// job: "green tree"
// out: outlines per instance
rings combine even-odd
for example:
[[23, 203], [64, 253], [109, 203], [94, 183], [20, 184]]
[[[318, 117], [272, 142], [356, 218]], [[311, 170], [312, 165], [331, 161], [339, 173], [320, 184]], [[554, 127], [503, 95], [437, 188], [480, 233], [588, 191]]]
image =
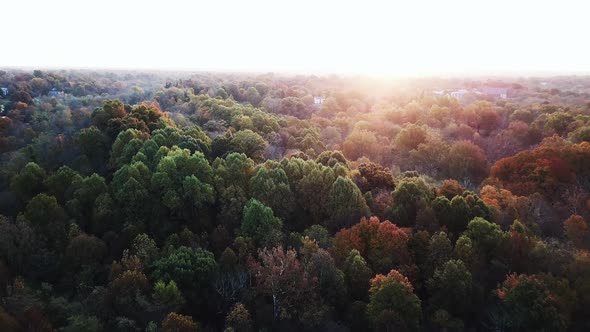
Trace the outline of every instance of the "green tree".
[[515, 330], [556, 331], [566, 331], [571, 321], [571, 312], [574, 293], [569, 287], [566, 280], [560, 280], [548, 275], [522, 275], [510, 274], [496, 291], [497, 295], [505, 307], [510, 327]]
[[409, 331], [418, 331], [420, 327], [420, 322], [422, 314], [420, 299], [413, 293], [413, 287], [407, 278], [395, 270], [391, 270], [386, 277], [380, 274], [371, 280], [370, 297], [370, 301], [367, 307], [367, 315], [370, 320], [378, 331], [390, 331], [394, 330]]
[[458, 234], [465, 230], [468, 223], [471, 218], [471, 214], [470, 209], [464, 197], [460, 196], [454, 196], [450, 203], [451, 212], [450, 210], [450, 223], [448, 224], [449, 230], [455, 234]]
[[431, 203], [432, 208], [439, 223], [442, 226], [452, 227], [453, 223], [453, 218], [452, 214], [451, 203], [447, 197], [443, 196], [437, 196]]
[[327, 209], [330, 190], [336, 179], [333, 169], [322, 165], [313, 163], [315, 167], [305, 174], [297, 184], [297, 200], [302, 209], [310, 215], [312, 224], [319, 224], [329, 216], [329, 210]]
[[44, 194], [39, 194], [31, 199], [27, 205], [24, 216], [28, 220], [39, 235], [47, 239], [49, 248], [61, 252], [67, 244], [68, 238], [68, 229], [69, 227], [66, 214], [64, 210], [58, 203], [55, 197]]
[[101, 172], [105, 170], [110, 144], [109, 138], [95, 126], [81, 129], [75, 138], [76, 145], [87, 159], [89, 163], [88, 166], [93, 170]]
[[27, 272], [32, 272], [29, 266], [33, 260], [33, 256], [38, 252], [46, 249], [43, 248], [39, 237], [29, 222], [20, 218], [14, 221], [7, 217], [0, 215], [0, 257], [11, 270], [20, 274], [27, 275]]
[[105, 179], [97, 174], [92, 174], [94, 175], [82, 179], [82, 181], [74, 182], [74, 190], [73, 199], [69, 201], [66, 206], [71, 216], [76, 217], [79, 225], [85, 230], [90, 231], [92, 227], [91, 222], [96, 199], [101, 195], [108, 193], [108, 188]]
[[254, 87], [249, 87], [246, 91], [244, 96], [249, 103], [253, 106], [259, 106], [259, 105], [262, 100], [262, 98], [258, 90]]
[[485, 257], [491, 257], [495, 250], [501, 245], [505, 235], [497, 224], [494, 224], [480, 217], [477, 217], [470, 221], [464, 234], [466, 235], [471, 239], [474, 249]]
[[368, 216], [370, 213], [369, 209], [362, 194], [354, 182], [347, 178], [339, 176], [333, 184], [328, 195], [327, 207], [331, 215], [328, 223], [327, 228], [334, 231], [344, 227], [350, 227], [364, 216]]
[[217, 266], [214, 256], [211, 252], [203, 249], [193, 249], [182, 246], [172, 251], [169, 255], [156, 260], [152, 265], [152, 277], [157, 280], [161, 280], [166, 281], [175, 280], [183, 291], [194, 290], [202, 290], [206, 288]]
[[447, 168], [447, 176], [450, 178], [456, 179], [466, 186], [477, 184], [482, 181], [487, 174], [487, 159], [482, 149], [478, 146], [468, 141], [459, 141], [452, 144], [444, 162]]
[[45, 171], [37, 164], [33, 162], [29, 162], [20, 172], [13, 176], [10, 182], [10, 189], [24, 202], [26, 202], [36, 195], [44, 190], [44, 185], [43, 185], [46, 175]]
[[128, 164], [142, 147], [145, 139], [145, 134], [135, 129], [127, 129], [127, 130], [120, 132], [117, 136], [112, 146], [109, 164], [112, 168], [119, 168], [126, 164]]
[[282, 223], [280, 219], [275, 217], [271, 208], [266, 206], [256, 199], [252, 199], [244, 206], [243, 215], [243, 221], [241, 227], [242, 234], [251, 238], [260, 246], [263, 247], [275, 245], [279, 243], [282, 235], [281, 232]]
[[461, 260], [455, 260], [451, 259], [438, 268], [436, 270], [432, 278], [428, 280], [428, 289], [431, 296], [429, 303], [433, 310], [443, 309], [455, 316], [463, 317], [467, 314], [472, 311], [471, 303], [473, 288], [473, 282], [471, 274]]
[[431, 276], [434, 272], [451, 258], [453, 248], [450, 240], [445, 232], [438, 232], [432, 236], [430, 240], [429, 251], [427, 258], [427, 265], [426, 272], [427, 276]]
[[396, 213], [397, 218], [396, 220], [400, 225], [407, 226], [411, 225], [415, 220], [419, 208], [427, 204], [432, 200], [434, 195], [432, 190], [428, 186], [421, 177], [411, 177], [405, 178], [398, 182], [395, 189], [392, 193], [393, 200], [397, 210], [404, 213]]
[[68, 324], [61, 331], [68, 332], [99, 332], [104, 331], [103, 324], [98, 318], [94, 316], [75, 315], [68, 317]]
[[248, 200], [250, 178], [254, 172], [254, 161], [249, 158], [244, 154], [238, 153], [231, 153], [223, 159], [218, 158], [213, 162], [213, 166], [215, 179], [215, 185], [220, 211], [218, 218], [229, 230], [233, 230], [239, 226], [240, 218], [243, 212], [243, 208]]
[[171, 280], [167, 283], [161, 280], [155, 283], [152, 293], [152, 297], [158, 306], [166, 308], [166, 310], [172, 311], [177, 309], [184, 304], [184, 299], [182, 295], [175, 282]]
[[344, 263], [343, 268], [345, 284], [346, 284], [348, 292], [352, 299], [363, 300], [366, 298], [369, 287], [369, 281], [372, 275], [372, 271], [368, 266], [366, 262], [357, 250], [353, 248], [350, 252]]
[[324, 227], [320, 225], [315, 224], [304, 230], [303, 235], [308, 237], [316, 242], [320, 248], [327, 249], [331, 246], [332, 240], [329, 231]]
[[268, 144], [263, 137], [249, 129], [238, 131], [231, 139], [230, 145], [233, 151], [246, 154], [249, 157], [255, 160], [259, 161], [263, 160], [265, 151]]
[[84, 179], [75, 171], [67, 166], [61, 166], [57, 171], [46, 179], [44, 183], [47, 188], [49, 194], [57, 198], [60, 203], [64, 204], [68, 201], [73, 198], [75, 186], [72, 184], [80, 182]]
[[346, 298], [346, 287], [344, 274], [341, 270], [337, 268], [334, 260], [327, 251], [316, 246], [317, 250], [310, 255], [306, 260], [306, 269], [311, 277], [316, 279], [318, 283], [318, 289], [320, 297], [329, 304], [336, 307], [341, 307]]
[[149, 263], [157, 258], [158, 252], [158, 248], [155, 241], [146, 234], [144, 233], [138, 235], [133, 239], [131, 247], [131, 253], [136, 256], [145, 264]]
[[207, 160], [201, 152], [190, 153], [189, 149], [181, 149], [175, 147], [168, 152], [167, 156], [161, 159], [151, 179], [151, 187], [161, 199], [161, 203], [170, 210], [173, 214], [181, 216], [187, 220], [192, 220], [205, 216], [200, 213], [207, 207], [214, 202], [213, 171]]
[[130, 164], [126, 164], [115, 172], [111, 184], [111, 189], [113, 197], [120, 207], [127, 222], [134, 225], [141, 225], [148, 218], [150, 210], [145, 208], [151, 206], [149, 190], [151, 186], [151, 181], [152, 173], [144, 163], [136, 161]]
[[250, 182], [251, 196], [269, 207], [282, 219], [287, 220], [290, 216], [294, 208], [294, 196], [291, 190], [288, 178], [284, 170], [280, 168], [267, 168], [263, 166], [258, 167], [255, 175], [252, 177]]

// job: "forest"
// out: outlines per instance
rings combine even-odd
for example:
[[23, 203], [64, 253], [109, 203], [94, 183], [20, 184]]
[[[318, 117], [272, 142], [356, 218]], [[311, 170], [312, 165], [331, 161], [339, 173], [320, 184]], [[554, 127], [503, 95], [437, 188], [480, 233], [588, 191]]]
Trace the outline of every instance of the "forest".
[[356, 76], [234, 73], [7, 69], [0, 71], [0, 331], [142, 331], [151, 332], [228, 331], [590, 331], [590, 143], [590, 76], [379, 79]]

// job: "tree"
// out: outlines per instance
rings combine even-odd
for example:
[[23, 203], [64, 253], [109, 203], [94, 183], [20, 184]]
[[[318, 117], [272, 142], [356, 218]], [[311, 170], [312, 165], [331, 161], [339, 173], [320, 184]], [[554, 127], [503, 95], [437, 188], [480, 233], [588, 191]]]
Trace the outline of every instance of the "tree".
[[476, 145], [468, 141], [459, 141], [452, 145], [447, 155], [445, 163], [447, 167], [447, 176], [458, 180], [467, 186], [479, 183], [487, 175], [487, 159], [482, 149]]
[[97, 237], [85, 234], [80, 234], [71, 240], [68, 247], [66, 248], [65, 255], [68, 266], [75, 272], [85, 272], [90, 275], [90, 279], [94, 279], [101, 271], [101, 264], [106, 255], [107, 251], [105, 243]]
[[145, 264], [149, 263], [153, 260], [157, 258], [158, 248], [155, 241], [146, 234], [143, 233], [136, 236], [133, 240], [131, 247], [131, 253], [136, 256]]
[[292, 116], [296, 117], [300, 119], [308, 118], [309, 115], [305, 103], [299, 98], [290, 96], [280, 100], [278, 108], [278, 113]]
[[199, 212], [203, 211], [207, 207], [214, 202], [213, 171], [204, 155], [200, 152], [195, 152], [191, 154], [188, 149], [181, 149], [174, 146], [158, 164], [156, 170], [152, 175], [151, 184], [152, 189], [161, 197], [161, 203], [171, 211], [174, 215], [178, 215], [187, 220], [193, 220], [202, 216]]
[[366, 259], [374, 271], [378, 272], [391, 270], [393, 268], [398, 268], [402, 265], [409, 263], [410, 257], [407, 245], [409, 237], [404, 231], [388, 221], [381, 222], [376, 216], [369, 219], [363, 218], [360, 222], [349, 229], [342, 229], [335, 235], [333, 245], [332, 252], [338, 262], [342, 262], [352, 249], [358, 250], [362, 256]]
[[347, 227], [351, 225], [362, 217], [368, 216], [370, 212], [362, 194], [356, 185], [348, 178], [339, 176], [333, 184], [328, 195], [327, 208], [331, 211], [331, 215], [326, 227], [331, 230], [336, 230], [342, 227]]
[[84, 178], [80, 181], [74, 183], [74, 188], [73, 199], [69, 201], [66, 206], [70, 215], [77, 218], [78, 223], [80, 227], [87, 231], [96, 231], [98, 227], [91, 224], [95, 202], [100, 195], [108, 193], [108, 188], [104, 178], [95, 173], [91, 176]]
[[573, 321], [575, 324], [572, 328], [587, 326], [588, 323], [585, 318], [590, 314], [590, 253], [586, 251], [577, 251], [575, 254], [567, 269], [567, 277], [570, 281], [570, 285], [576, 291], [576, 311], [574, 312]]
[[590, 126], [583, 126], [571, 132], [568, 136], [569, 140], [570, 140], [575, 143], [588, 142], [590, 142]]
[[214, 273], [217, 268], [217, 264], [212, 253], [201, 248], [193, 249], [183, 246], [172, 251], [169, 255], [156, 260], [152, 265], [152, 277], [157, 280], [168, 281], [173, 280], [177, 282], [183, 292], [188, 292], [191, 290], [201, 291], [206, 288]]
[[583, 244], [584, 239], [587, 237], [588, 231], [588, 227], [586, 222], [581, 216], [577, 215], [571, 215], [563, 224], [564, 232], [567, 238], [575, 245], [579, 247]]
[[325, 166], [334, 168], [338, 164], [348, 168], [348, 161], [344, 155], [339, 151], [324, 151], [317, 157], [315, 161]]
[[76, 315], [68, 317], [68, 325], [62, 329], [65, 332], [99, 332], [104, 331], [103, 325], [99, 319], [95, 316]]
[[477, 252], [489, 258], [501, 244], [504, 238], [504, 234], [498, 225], [490, 222], [480, 217], [477, 217], [470, 221], [464, 234], [470, 238], [473, 246]]
[[75, 188], [72, 184], [80, 182], [84, 179], [75, 171], [67, 166], [61, 166], [57, 171], [46, 179], [44, 183], [47, 189], [49, 194], [57, 198], [60, 204], [64, 204], [72, 198]]
[[249, 311], [247, 309], [242, 303], [236, 303], [231, 310], [227, 315], [225, 321], [226, 329], [229, 328], [236, 332], [248, 332], [252, 330], [252, 324]]
[[148, 218], [150, 210], [144, 207], [152, 205], [149, 194], [151, 182], [152, 173], [146, 165], [142, 162], [137, 161], [130, 164], [125, 165], [115, 172], [110, 185], [114, 200], [118, 203], [122, 210], [125, 221], [133, 225], [142, 225], [144, 221]]
[[297, 192], [296, 190], [297, 201], [303, 210], [309, 213], [310, 217], [310, 223], [319, 224], [329, 216], [330, 212], [327, 208], [329, 193], [336, 178], [333, 169], [329, 167], [324, 167], [323, 165], [310, 162], [309, 165], [313, 165], [310, 171], [306, 172], [300, 180], [296, 184]]
[[248, 201], [248, 196], [246, 191], [239, 186], [229, 185], [221, 188], [216, 191], [218, 195], [218, 202], [220, 206], [220, 212], [218, 215], [218, 221], [229, 230], [233, 231], [240, 226], [240, 220], [243, 213], [243, 209]]
[[370, 301], [367, 307], [367, 315], [377, 330], [382, 331], [400, 330], [403, 331], [418, 331], [420, 327], [420, 322], [422, 314], [421, 307], [421, 300], [413, 293], [413, 287], [407, 278], [396, 270], [392, 270], [386, 275], [379, 274], [371, 280], [370, 295]]
[[343, 264], [344, 280], [349, 294], [352, 299], [363, 300], [366, 298], [369, 287], [369, 280], [373, 274], [366, 262], [360, 254], [358, 250], [354, 249], [350, 251]]
[[410, 177], [409, 178], [405, 178], [398, 182], [396, 187], [392, 194], [396, 210], [397, 221], [403, 226], [410, 226], [415, 219], [418, 211], [420, 207], [430, 202], [434, 196], [432, 191], [421, 177]]
[[[343, 302], [345, 301], [346, 289], [344, 273], [336, 267], [335, 261], [326, 250], [320, 249], [315, 241], [305, 237], [302, 241], [304, 245], [300, 252], [302, 253], [306, 271], [313, 279], [317, 280], [318, 292], [322, 300], [331, 305], [337, 307], [342, 307]], [[306, 251], [306, 247], [313, 249]]]
[[184, 299], [180, 291], [177, 287], [176, 283], [172, 279], [167, 283], [160, 280], [154, 286], [152, 293], [152, 297], [157, 305], [165, 308], [169, 310], [174, 310], [180, 307], [184, 303]]
[[134, 129], [128, 129], [121, 132], [117, 135], [113, 144], [112, 144], [109, 164], [111, 168], [119, 168], [126, 164], [128, 164], [142, 147], [146, 138], [146, 135], [138, 130]]
[[249, 187], [250, 179], [254, 173], [254, 161], [242, 153], [229, 153], [224, 159], [220, 158], [216, 159], [213, 164], [214, 171], [216, 182], [220, 189], [232, 185], [237, 186], [247, 192]]
[[302, 311], [306, 304], [311, 300], [310, 296], [316, 287], [316, 280], [310, 278], [297, 258], [297, 253], [293, 250], [284, 250], [280, 247], [275, 247], [271, 249], [264, 248], [258, 251], [260, 262], [250, 258], [248, 266], [255, 279], [255, 287], [261, 293], [272, 297], [273, 319], [284, 319], [292, 317]]
[[288, 178], [285, 172], [282, 168], [268, 168], [263, 166], [259, 166], [257, 171], [250, 181], [251, 196], [269, 207], [282, 219], [287, 220], [290, 216], [294, 208], [294, 196], [291, 190]]
[[589, 174], [588, 168], [583, 166], [590, 158], [590, 143], [584, 142], [577, 144], [572, 144], [555, 137], [546, 139], [535, 149], [522, 151], [514, 156], [499, 160], [492, 166], [490, 174], [491, 178], [498, 181], [503, 187], [516, 195], [523, 196], [531, 195], [537, 192], [549, 199], [555, 199], [562, 196], [571, 186]]
[[431, 296], [429, 303], [433, 310], [442, 309], [455, 316], [463, 317], [472, 310], [471, 305], [471, 299], [473, 288], [473, 283], [471, 274], [461, 260], [455, 260], [451, 259], [435, 270], [433, 277], [428, 280], [428, 289]]
[[95, 126], [92, 126], [88, 128], [81, 129], [75, 139], [76, 144], [83, 154], [89, 160], [89, 165], [93, 170], [97, 170], [101, 173], [105, 168], [109, 150], [109, 138], [104, 134]]
[[281, 240], [281, 230], [282, 224], [281, 220], [275, 217], [271, 208], [266, 206], [256, 199], [251, 199], [244, 208], [243, 213], [243, 221], [241, 227], [241, 231], [243, 235], [251, 237], [259, 246], [263, 247], [275, 245]]
[[375, 133], [362, 129], [354, 130], [346, 139], [343, 144], [343, 151], [346, 156], [351, 160], [356, 160], [361, 157], [374, 157], [378, 156], [379, 147], [377, 143], [377, 139]]
[[450, 179], [446, 179], [448, 180], [443, 180], [441, 185], [437, 190], [437, 195], [446, 197], [449, 200], [453, 199], [456, 196], [461, 196], [465, 190], [456, 180]]
[[249, 103], [253, 106], [259, 106], [259, 105], [262, 100], [262, 98], [258, 90], [254, 87], [249, 87], [246, 91], [244, 96]]
[[149, 282], [144, 273], [139, 270], [133, 270], [129, 269], [124, 271], [113, 278], [112, 282], [109, 284], [107, 292], [107, 300], [117, 314], [128, 317], [135, 320], [141, 319], [144, 307], [144, 305], [141, 300], [147, 297], [149, 289]]
[[361, 164], [358, 168], [360, 176], [362, 177], [362, 181], [363, 185], [359, 185], [362, 191], [375, 190], [373, 189], [382, 188], [387, 189], [391, 191], [395, 188], [395, 185], [391, 171], [389, 169], [374, 163], [370, 162]]
[[456, 259], [463, 261], [467, 266], [471, 266], [474, 260], [475, 249], [474, 249], [472, 241], [467, 235], [461, 235], [456, 241], [452, 256], [455, 260]]
[[316, 224], [311, 226], [305, 230], [304, 229], [303, 235], [316, 242], [320, 248], [327, 249], [331, 246], [332, 240], [328, 231], [325, 227]]
[[395, 143], [396, 149], [404, 152], [408, 152], [412, 150], [417, 149], [419, 145], [427, 142], [429, 134], [424, 127], [416, 126], [417, 125], [412, 125], [405, 128], [399, 132], [395, 139]]
[[450, 202], [450, 212], [449, 216], [450, 218], [448, 226], [449, 230], [455, 234], [458, 234], [465, 230], [471, 218], [471, 213], [470, 208], [466, 200], [463, 196], [455, 196]]
[[40, 241], [38, 233], [34, 231], [31, 223], [21, 218], [14, 221], [4, 216], [0, 215], [0, 257], [11, 270], [20, 274], [27, 275], [27, 272], [33, 272], [30, 266], [34, 260], [34, 255], [40, 251], [45, 250], [42, 245], [42, 241]]
[[450, 240], [445, 232], [438, 232], [431, 237], [429, 245], [429, 252], [426, 259], [427, 266], [425, 272], [426, 276], [432, 276], [435, 271], [449, 260], [451, 256], [453, 248]]
[[40, 166], [33, 162], [29, 162], [19, 173], [13, 176], [10, 182], [10, 189], [24, 202], [26, 202], [36, 195], [42, 192], [44, 188], [43, 184], [46, 176], [45, 171]]
[[39, 236], [47, 238], [49, 248], [60, 252], [66, 247], [68, 239], [68, 224], [66, 214], [64, 210], [58, 203], [55, 197], [44, 194], [39, 194], [31, 199], [27, 205], [24, 216], [31, 224]]
[[[94, 125], [103, 131], [107, 130], [110, 124], [109, 121], [112, 119], [122, 118], [127, 115], [124, 104], [117, 100], [103, 100], [103, 105], [95, 110], [92, 115], [92, 121]], [[109, 131], [109, 133], [112, 137], [116, 137], [118, 132]]]
[[263, 137], [249, 129], [244, 129], [246, 130], [241, 130], [234, 134], [230, 142], [233, 151], [246, 154], [246, 155], [254, 160], [261, 161], [264, 157], [264, 153], [266, 149], [268, 144]]
[[547, 115], [546, 120], [545, 127], [553, 131], [559, 135], [562, 136], [565, 134], [568, 127], [574, 120], [573, 116], [569, 113], [559, 111], [551, 114]]
[[445, 226], [449, 228], [453, 227], [453, 224], [455, 220], [452, 214], [451, 201], [445, 196], [438, 196], [431, 202], [431, 206], [437, 220], [441, 226]]
[[497, 296], [505, 307], [509, 322], [510, 327], [515, 330], [531, 330], [562, 331], [567, 330], [570, 323], [573, 297], [573, 292], [569, 287], [566, 280], [560, 280], [547, 275], [540, 275], [510, 274], [496, 291]]
[[191, 316], [187, 316], [175, 313], [176, 312], [170, 312], [162, 322], [162, 328], [163, 332], [196, 332], [199, 330], [197, 322], [194, 322]]

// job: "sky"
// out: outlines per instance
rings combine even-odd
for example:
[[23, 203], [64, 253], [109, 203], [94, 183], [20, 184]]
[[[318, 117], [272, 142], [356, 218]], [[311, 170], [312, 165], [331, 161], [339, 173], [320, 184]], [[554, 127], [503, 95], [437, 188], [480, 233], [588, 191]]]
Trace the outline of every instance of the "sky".
[[590, 2], [582, 0], [537, 1], [519, 0], [382, 1], [274, 0], [210, 1], [172, 0], [161, 1], [105, 0], [71, 1], [63, 0], [8, 0], [1, 4], [0, 67], [134, 69], [307, 73], [365, 74], [379, 76], [405, 76], [503, 74], [590, 74], [590, 21], [588, 17]]

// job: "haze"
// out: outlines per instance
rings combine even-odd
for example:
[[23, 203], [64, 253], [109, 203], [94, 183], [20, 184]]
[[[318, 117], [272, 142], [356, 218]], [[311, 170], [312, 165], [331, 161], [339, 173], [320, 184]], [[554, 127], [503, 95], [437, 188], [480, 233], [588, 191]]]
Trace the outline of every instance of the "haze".
[[586, 35], [590, 28], [586, 15], [590, 6], [582, 1], [420, 1], [388, 3], [380, 1], [360, 1], [344, 3], [340, 1], [175, 1], [78, 1], [6, 1], [2, 6], [3, 20], [1, 67], [144, 69], [183, 69], [217, 71], [270, 71], [296, 73], [332, 73], [415, 76], [439, 74], [585, 74], [590, 72], [590, 48]]

